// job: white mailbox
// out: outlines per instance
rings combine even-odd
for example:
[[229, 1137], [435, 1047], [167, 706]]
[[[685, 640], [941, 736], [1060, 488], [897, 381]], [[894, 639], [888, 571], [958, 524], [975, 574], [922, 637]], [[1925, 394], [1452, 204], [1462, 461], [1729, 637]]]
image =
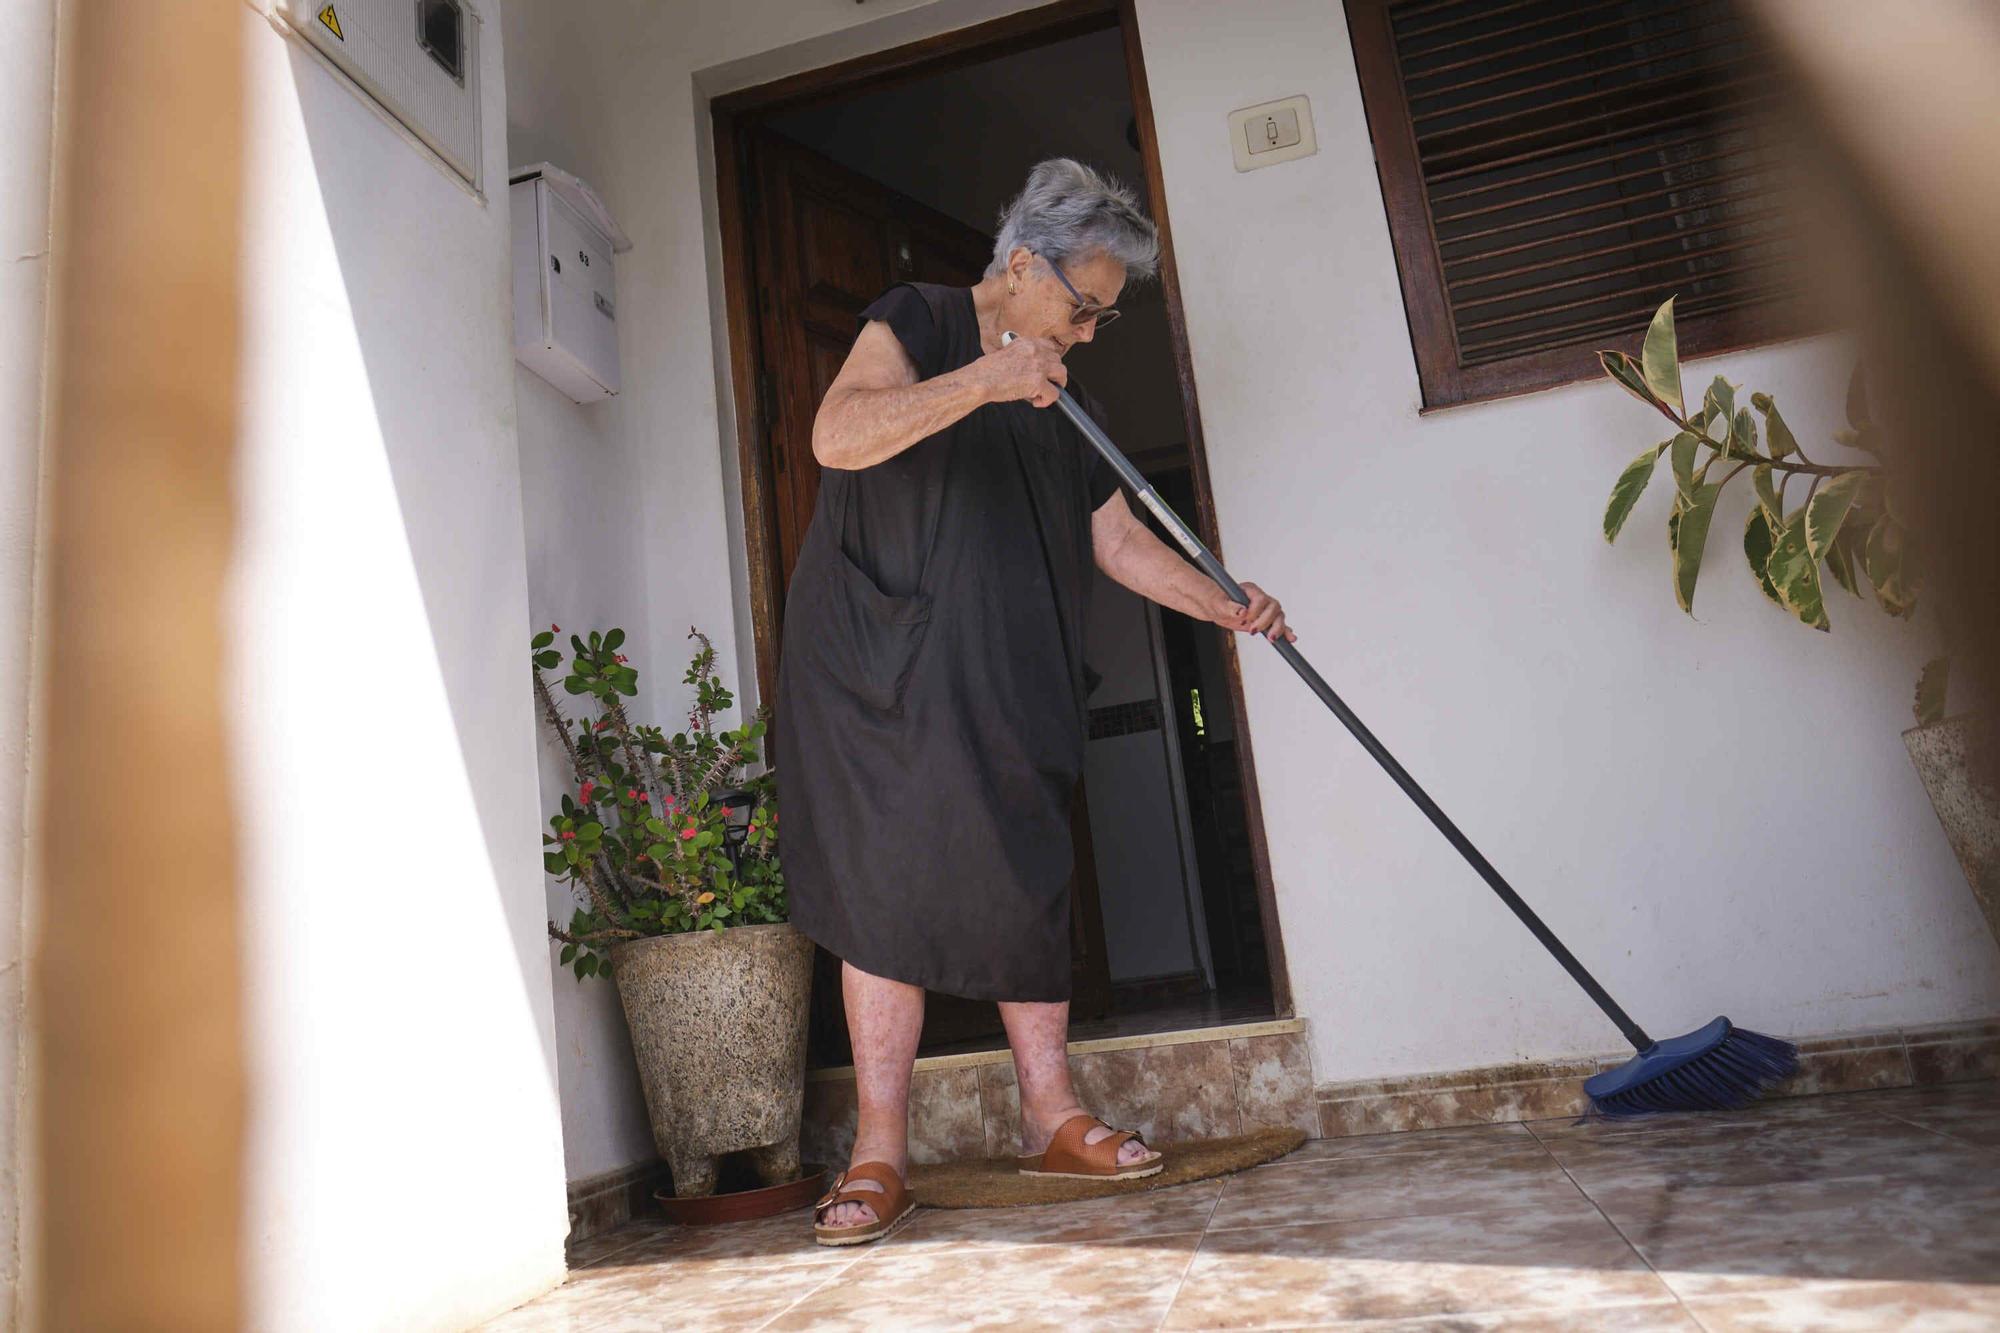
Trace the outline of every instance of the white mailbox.
[[576, 402], [593, 402], [618, 393], [620, 385], [613, 255], [632, 247], [594, 191], [575, 177], [544, 163], [514, 171], [510, 182], [515, 340], [516, 358]]

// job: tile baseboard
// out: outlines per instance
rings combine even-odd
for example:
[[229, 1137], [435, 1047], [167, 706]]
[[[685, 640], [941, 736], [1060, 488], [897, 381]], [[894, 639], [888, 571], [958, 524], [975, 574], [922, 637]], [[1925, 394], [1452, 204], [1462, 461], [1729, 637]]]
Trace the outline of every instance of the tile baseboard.
[[[1592, 1074], [1624, 1064], [1627, 1055], [1491, 1066], [1437, 1074], [1320, 1084], [1316, 1091], [1319, 1136], [1326, 1138], [1582, 1115], [1588, 1109], [1581, 1085]], [[1800, 1070], [1770, 1095], [1781, 1097], [1914, 1086], [2000, 1077], [2000, 1018], [1956, 1024], [1860, 1031], [1799, 1040]]]
[[579, 1242], [615, 1229], [635, 1218], [650, 1215], [657, 1210], [651, 1194], [662, 1182], [666, 1172], [665, 1164], [656, 1158], [610, 1172], [568, 1182], [568, 1209], [571, 1225], [567, 1243], [573, 1247]]

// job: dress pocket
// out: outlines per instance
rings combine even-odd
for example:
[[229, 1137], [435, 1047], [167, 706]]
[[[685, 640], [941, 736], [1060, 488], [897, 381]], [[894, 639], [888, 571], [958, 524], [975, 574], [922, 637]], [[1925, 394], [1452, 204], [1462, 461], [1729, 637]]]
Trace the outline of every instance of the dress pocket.
[[932, 613], [929, 597], [921, 593], [901, 598], [887, 594], [834, 543], [829, 543], [821, 563], [818, 603], [806, 641], [808, 653], [837, 681], [870, 706], [887, 712], [900, 708]]

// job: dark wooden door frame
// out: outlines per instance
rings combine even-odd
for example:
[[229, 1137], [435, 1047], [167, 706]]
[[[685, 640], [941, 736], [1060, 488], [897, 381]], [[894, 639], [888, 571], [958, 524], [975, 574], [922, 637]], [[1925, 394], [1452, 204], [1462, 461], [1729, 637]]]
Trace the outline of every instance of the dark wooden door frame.
[[[1143, 55], [1133, 0], [1060, 0], [1050, 4], [714, 98], [711, 102], [726, 314], [738, 437], [753, 628], [760, 696], [768, 701], [774, 693], [781, 596], [772, 485], [760, 443], [766, 434], [766, 405], [760, 385], [755, 276], [745, 204], [744, 128], [757, 116], [863, 86], [873, 90], [1115, 26], [1121, 29], [1150, 210], [1161, 240], [1160, 277], [1183, 407], [1196, 501], [1192, 524], [1220, 559], [1225, 555], [1217, 524]], [[1222, 647], [1237, 735], [1237, 757], [1276, 1014], [1289, 1018], [1295, 1011], [1278, 915], [1235, 635], [1227, 635]]]

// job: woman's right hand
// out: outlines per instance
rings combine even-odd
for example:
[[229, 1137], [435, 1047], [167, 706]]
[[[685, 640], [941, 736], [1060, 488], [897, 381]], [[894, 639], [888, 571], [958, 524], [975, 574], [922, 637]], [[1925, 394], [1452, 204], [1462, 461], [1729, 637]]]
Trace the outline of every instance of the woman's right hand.
[[989, 402], [1029, 400], [1036, 408], [1045, 408], [1055, 404], [1061, 387], [1067, 384], [1067, 370], [1054, 342], [1043, 338], [1020, 336], [993, 352], [985, 354], [977, 363]]

